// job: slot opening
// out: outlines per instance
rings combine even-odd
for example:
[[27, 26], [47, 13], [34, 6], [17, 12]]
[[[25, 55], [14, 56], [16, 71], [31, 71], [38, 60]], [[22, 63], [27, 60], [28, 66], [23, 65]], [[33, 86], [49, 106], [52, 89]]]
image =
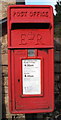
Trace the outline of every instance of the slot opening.
[[18, 29], [51, 29], [52, 27], [50, 23], [12, 23], [11, 29], [13, 30]]

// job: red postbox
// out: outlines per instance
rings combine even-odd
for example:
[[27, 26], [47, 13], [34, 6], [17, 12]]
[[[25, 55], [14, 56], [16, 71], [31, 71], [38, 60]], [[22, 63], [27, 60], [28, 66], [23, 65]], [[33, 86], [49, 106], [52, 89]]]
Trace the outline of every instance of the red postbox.
[[8, 74], [9, 92], [9, 96], [10, 112], [13, 113], [35, 113], [48, 112], [52, 112], [54, 109], [54, 51], [53, 30], [53, 10], [51, 6], [43, 5], [13, 5], [8, 8]]

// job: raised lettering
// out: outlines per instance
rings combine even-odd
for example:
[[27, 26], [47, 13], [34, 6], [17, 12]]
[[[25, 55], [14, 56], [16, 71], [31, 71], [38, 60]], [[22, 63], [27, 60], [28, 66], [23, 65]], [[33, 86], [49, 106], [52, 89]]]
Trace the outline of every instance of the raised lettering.
[[42, 36], [39, 34], [37, 34], [36, 44], [35, 42], [36, 46], [37, 45], [41, 43]]
[[17, 11], [15, 12], [14, 10], [13, 15], [15, 17], [28, 17], [26, 16], [31, 17], [48, 17], [48, 11], [29, 11], [31, 12], [27, 11]]
[[21, 38], [20, 45], [25, 45], [26, 43], [26, 35], [25, 34], [21, 34]]
[[33, 40], [35, 36], [31, 31], [28, 35], [28, 40]]
[[30, 17], [34, 16], [33, 15], [32, 11], [31, 13], [30, 11]]

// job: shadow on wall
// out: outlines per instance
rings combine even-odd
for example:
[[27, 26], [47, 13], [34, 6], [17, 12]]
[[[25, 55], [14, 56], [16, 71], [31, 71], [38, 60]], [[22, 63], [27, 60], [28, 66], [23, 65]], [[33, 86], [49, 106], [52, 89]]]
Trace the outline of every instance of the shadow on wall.
[[0, 32], [3, 34], [0, 34], [0, 38], [1, 37], [7, 34], [7, 18], [0, 20], [0, 26], [3, 26], [1, 27], [0, 28]]
[[[4, 86], [4, 76], [5, 78], [4, 72], [3, 74], [1, 69], [2, 79], [2, 86], [1, 84], [2, 88], [2, 93], [0, 95], [2, 94], [2, 113], [1, 111], [2, 117], [2, 119], [5, 120], [6, 116], [6, 110], [5, 97], [5, 90], [3, 86]], [[7, 34], [7, 19], [6, 18], [2, 20], [0, 20], [0, 27], [1, 25], [0, 30], [0, 34], [1, 32], [0, 37], [2, 37]], [[4, 67], [3, 65], [2, 67], [2, 63], [1, 64], [2, 68], [3, 67]], [[3, 44], [1, 43], [0, 43], [1, 46]], [[0, 49], [2, 52], [1, 48]], [[1, 80], [1, 76], [0, 78]], [[1, 109], [1, 108], [0, 107], [0, 109]], [[0, 115], [0, 116], [1, 116], [1, 115]]]
[[[59, 41], [55, 41], [55, 58], [54, 56], [55, 60], [54, 63], [55, 61], [55, 109], [57, 112], [58, 113], [59, 113], [58, 115], [57, 117], [61, 119], [60, 117], [58, 117], [61, 116], [61, 115], [60, 115], [59, 115], [60, 113], [61, 114], [61, 48], [60, 39], [59, 37]], [[55, 37], [55, 39], [56, 39], [56, 38]], [[58, 120], [59, 120], [59, 119], [58, 118]]]

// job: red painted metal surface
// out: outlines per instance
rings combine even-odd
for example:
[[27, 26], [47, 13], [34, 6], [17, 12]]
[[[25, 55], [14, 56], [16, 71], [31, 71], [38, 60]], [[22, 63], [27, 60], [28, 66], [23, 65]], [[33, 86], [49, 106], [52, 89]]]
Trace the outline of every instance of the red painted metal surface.
[[[8, 8], [8, 76], [9, 94], [9, 104], [10, 112], [13, 113], [35, 113], [52, 112], [54, 109], [54, 51], [53, 30], [53, 11], [51, 6], [39, 5], [13, 5]], [[41, 93], [39, 94], [33, 94], [29, 95], [29, 94], [24, 95], [23, 92], [23, 71], [22, 60], [33, 60], [39, 60], [41, 61], [40, 68], [40, 72], [41, 76], [40, 79]], [[29, 49], [34, 51], [34, 55], [31, 54], [31, 56], [28, 55], [28, 51]], [[31, 72], [31, 69], [30, 70]]]

